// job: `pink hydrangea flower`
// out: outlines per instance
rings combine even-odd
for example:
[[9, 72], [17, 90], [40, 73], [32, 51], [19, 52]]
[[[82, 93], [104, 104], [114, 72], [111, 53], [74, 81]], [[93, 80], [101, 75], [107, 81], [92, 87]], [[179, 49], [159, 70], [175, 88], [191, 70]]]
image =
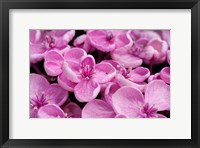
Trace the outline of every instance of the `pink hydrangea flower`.
[[[50, 108], [52, 111], [58, 112], [56, 111], [60, 110], [59, 106], [60, 106], [67, 100], [68, 96], [68, 92], [61, 87], [57, 84], [49, 84], [49, 83], [43, 76], [36, 74], [30, 74], [30, 106], [31, 104], [30, 111], [30, 117], [32, 118], [37, 117], [41, 117], [44, 115], [40, 115], [40, 110], [42, 107], [42, 113], [43, 113], [46, 108]], [[50, 104], [55, 104], [52, 106], [43, 108], [45, 106]]]
[[63, 57], [58, 51], [49, 51], [45, 57], [45, 67], [47, 74], [54, 76], [58, 75], [58, 83], [64, 88], [69, 91], [74, 91], [75, 96], [78, 101], [82, 102], [86, 102], [90, 101], [96, 97], [100, 91], [100, 87], [99, 83], [105, 83], [109, 81], [115, 76], [116, 72], [115, 68], [110, 64], [108, 63], [100, 63], [96, 64], [94, 59], [93, 56], [89, 55], [85, 55], [85, 51], [79, 48], [67, 50]]
[[161, 38], [158, 34], [152, 31], [136, 31], [132, 33], [133, 42], [134, 42], [132, 47], [128, 48], [119, 48], [111, 52], [111, 55], [114, 60], [116, 60], [122, 64], [124, 64], [126, 68], [131, 67], [135, 68], [136, 67], [140, 66], [143, 62], [147, 64], [159, 64], [165, 61], [168, 48], [167, 42], [166, 42], [163, 40]]
[[105, 52], [109, 52], [114, 50], [115, 49], [127, 46], [132, 46], [132, 41], [128, 31], [124, 30], [90, 30], [92, 31], [88, 31], [87, 34], [88, 39], [90, 42], [92, 46], [101, 51]]
[[148, 84], [145, 90], [145, 98], [143, 95], [139, 90], [133, 87], [127, 86], [123, 87], [119, 89], [113, 94], [112, 99], [113, 107], [116, 113], [122, 115], [123, 115], [129, 118], [146, 118], [165, 117], [162, 115], [157, 113], [157, 111], [162, 111], [171, 109], [170, 108], [170, 90], [169, 85], [160, 80], [154, 80]]
[[75, 97], [81, 102], [88, 102], [92, 100], [97, 97], [97, 96], [100, 91], [100, 85], [101, 83], [105, 83], [111, 80], [115, 77], [116, 71], [115, 69], [111, 64], [107, 63], [103, 63], [95, 64], [95, 61], [93, 57], [89, 55], [88, 55], [84, 57], [83, 58], [81, 61], [79, 71], [80, 74], [79, 75], [80, 80], [76, 86], [75, 85], [74, 91]]
[[35, 63], [42, 60], [44, 58], [45, 52], [49, 50], [56, 49], [61, 50], [65, 48], [74, 36], [75, 35], [75, 31], [73, 30], [57, 30], [51, 31], [45, 30], [31, 30], [30, 33], [30, 59], [31, 63]]
[[132, 67], [126, 68], [125, 67], [125, 66], [120, 64], [119, 62], [112, 60], [106, 60], [103, 62], [107, 62], [110, 63], [115, 67], [117, 71], [117, 75], [116, 75], [114, 80], [118, 85], [122, 87], [123, 86], [132, 86], [137, 88], [142, 91], [143, 91], [146, 85], [146, 83], [144, 82], [150, 75], [150, 70], [144, 67], [138, 67], [134, 69], [130, 68]]
[[[57, 50], [54, 50], [47, 52], [44, 59], [45, 59], [44, 66], [46, 73], [51, 76], [58, 76], [58, 82], [60, 86], [69, 91], [73, 91], [76, 84], [79, 80], [77, 76], [79, 73], [79, 69], [81, 58], [86, 55], [86, 53], [83, 49], [79, 48], [70, 48], [63, 53]], [[66, 75], [67, 72], [67, 77]]]
[[158, 113], [158, 111], [170, 110], [170, 99], [169, 101], [170, 94], [170, 90], [169, 86], [162, 81], [160, 80], [155, 80], [148, 84], [145, 91], [145, 98], [142, 93], [142, 92], [135, 88], [130, 86], [125, 86], [118, 89], [112, 96], [112, 105], [103, 100], [96, 100], [96, 99], [86, 104], [82, 111], [82, 117], [85, 118], [112, 118], [116, 117], [116, 118], [120, 117], [133, 118], [164, 118], [166, 117]]

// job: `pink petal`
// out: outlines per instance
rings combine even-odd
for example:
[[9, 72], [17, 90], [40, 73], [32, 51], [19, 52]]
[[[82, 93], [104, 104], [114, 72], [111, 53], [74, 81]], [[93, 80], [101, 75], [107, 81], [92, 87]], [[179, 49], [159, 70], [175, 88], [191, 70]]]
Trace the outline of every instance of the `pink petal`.
[[[115, 42], [117, 44], [117, 48], [119, 48], [124, 47], [129, 48], [133, 45], [133, 41], [130, 35], [130, 32], [128, 31], [119, 31], [121, 32], [117, 31], [120, 32], [116, 35]], [[115, 31], [112, 32], [116, 33], [116, 29]]]
[[164, 67], [160, 72], [160, 76], [163, 81], [168, 84], [170, 84], [170, 68], [168, 67]]
[[168, 50], [167, 55], [167, 61], [169, 65], [170, 63], [170, 50]]
[[149, 83], [154, 80], [161, 79], [160, 77], [160, 73], [155, 73], [157, 74], [151, 75], [148, 79], [148, 83]]
[[119, 64], [120, 63], [115, 60], [104, 60], [100, 63], [108, 63], [112, 65], [114, 67], [116, 68], [114, 69], [118, 69]]
[[137, 67], [137, 68], [131, 71], [128, 75], [128, 79], [134, 82], [143, 82], [150, 76], [150, 72], [149, 69], [142, 67]]
[[84, 43], [86, 39], [87, 35], [85, 34], [79, 36], [74, 40], [73, 45], [77, 47], [78, 46], [82, 46]]
[[69, 62], [78, 63], [80, 62], [82, 57], [86, 55], [86, 53], [83, 49], [79, 48], [72, 48], [68, 50], [67, 50], [64, 55], [64, 57], [65, 61]]
[[64, 104], [68, 97], [68, 91], [65, 90], [57, 84], [51, 84], [46, 90], [44, 96], [45, 94], [46, 101], [47, 99], [48, 104], [55, 104], [59, 106], [62, 106], [60, 105]]
[[145, 92], [145, 102], [149, 103], [150, 106], [154, 106], [154, 108], [157, 108], [159, 112], [160, 111], [169, 110], [170, 108], [170, 89], [169, 85], [167, 85], [164, 81], [160, 80], [155, 80], [151, 82], [147, 85]]
[[83, 49], [88, 53], [90, 53], [94, 51], [95, 50], [96, 50], [91, 44], [91, 43], [88, 38], [89, 37], [87, 37], [83, 46]]
[[109, 52], [113, 50], [114, 48], [115, 50], [116, 45], [113, 41], [109, 41], [106, 39], [107, 33], [107, 31], [105, 30], [92, 30], [94, 31], [90, 31], [87, 33], [88, 37], [89, 40], [92, 45], [93, 46], [99, 50], [105, 52]]
[[72, 102], [71, 102], [67, 104], [63, 109], [65, 113], [66, 113], [68, 118], [81, 118], [81, 113], [82, 111], [80, 107], [76, 104]]
[[72, 62], [70, 66], [69, 63], [65, 62], [64, 62], [63, 65], [63, 73], [68, 77], [66, 78], [75, 83], [78, 83], [80, 81], [79, 77], [80, 73], [79, 75], [77, 67], [79, 67], [79, 66], [75, 64], [74, 63], [72, 67]]
[[156, 114], [156, 118], [168, 118], [164, 116], [165, 115], [160, 114]]
[[47, 88], [48, 88], [50, 84], [49, 83], [46, 78], [45, 78], [42, 76], [38, 74], [30, 74], [30, 98], [38, 97], [42, 96], [46, 89]]
[[111, 82], [106, 88], [104, 92], [104, 97], [107, 103], [111, 105], [112, 103], [112, 95], [121, 87], [116, 83]]
[[138, 56], [143, 59], [146, 64], [150, 64], [152, 59], [154, 55], [155, 50], [154, 49], [152, 46], [146, 46], [143, 50], [143, 51], [138, 53]]
[[115, 117], [115, 113], [112, 107], [105, 102], [105, 101], [97, 99], [93, 100], [92, 101], [87, 103], [83, 109], [82, 112], [82, 117], [85, 118], [113, 118]]
[[95, 60], [93, 56], [89, 55], [85, 56], [84, 56], [81, 61], [81, 66], [84, 67], [88, 65], [91, 67], [94, 67], [95, 65]]
[[126, 54], [122, 54], [119, 52], [120, 53], [114, 52], [116, 53], [111, 54], [112, 58], [120, 63], [120, 64], [125, 66], [125, 68], [129, 68], [130, 67], [134, 68], [140, 66], [142, 63], [143, 62], [142, 59], [139, 58], [133, 55], [128, 53]]
[[52, 76], [56, 76], [62, 73], [62, 69], [61, 65], [54, 62], [45, 62], [45, 70], [48, 75]]
[[43, 31], [37, 30], [30, 30], [30, 42], [34, 44], [37, 44], [41, 42], [41, 39], [44, 33]]
[[74, 90], [74, 86], [75, 87], [77, 83], [75, 83], [69, 80], [65, 75], [66, 74], [61, 73], [63, 74], [59, 75], [57, 81], [58, 79], [58, 84], [63, 88], [68, 91], [72, 92]]
[[30, 43], [30, 62], [32, 63], [36, 63], [42, 60], [44, 57], [46, 50], [42, 48], [40, 44], [34, 44]]
[[30, 118], [37, 118], [38, 109], [36, 108], [30, 108]]
[[127, 79], [123, 76], [121, 74], [117, 74], [115, 77], [115, 81], [119, 84], [119, 86], [123, 87], [124, 86], [131, 86], [136, 88], [143, 92], [144, 89], [146, 85], [146, 83], [135, 83]]
[[50, 105], [46, 105], [40, 108], [38, 112], [38, 117], [41, 118], [64, 118], [65, 116], [65, 115], [62, 109], [58, 106], [54, 104], [48, 104]]
[[118, 114], [114, 117], [117, 118], [128, 118], [124, 115], [122, 115]]
[[140, 37], [143, 38], [148, 39], [146, 40], [157, 39], [161, 39], [161, 38], [158, 33], [157, 33], [154, 31], [143, 31], [140, 33]]
[[165, 61], [168, 48], [168, 46], [166, 42], [162, 40], [158, 39], [153, 39], [149, 41], [148, 45], [153, 47], [155, 49], [154, 51], [154, 55], [152, 61], [154, 64], [158, 64], [163, 62]]
[[44, 68], [45, 68], [46, 73], [51, 76], [56, 76], [60, 74], [61, 72], [62, 74], [62, 65], [64, 60], [62, 55], [59, 51], [53, 50], [52, 51], [48, 51], [45, 56]]
[[99, 83], [104, 83], [109, 81], [116, 75], [116, 71], [115, 69], [111, 64], [107, 63], [100, 63], [98, 64], [97, 64], [95, 68], [96, 72], [93, 76], [95, 76], [92, 78], [94, 78], [93, 80]]
[[144, 103], [144, 97], [142, 93], [142, 92], [137, 89], [133, 87], [127, 86], [126, 86], [119, 89], [113, 94], [112, 99], [113, 107], [117, 114], [123, 115], [129, 117], [129, 118], [138, 117], [140, 110], [141, 107]]
[[73, 38], [75, 34], [75, 31], [73, 30], [55, 30], [51, 31], [47, 34], [54, 38], [55, 42], [55, 44], [56, 48], [61, 49], [65, 48], [68, 44]]
[[74, 93], [77, 100], [81, 102], [88, 102], [92, 100], [97, 97], [97, 96], [100, 91], [100, 85], [91, 79], [89, 80], [83, 80], [76, 85], [74, 89]]

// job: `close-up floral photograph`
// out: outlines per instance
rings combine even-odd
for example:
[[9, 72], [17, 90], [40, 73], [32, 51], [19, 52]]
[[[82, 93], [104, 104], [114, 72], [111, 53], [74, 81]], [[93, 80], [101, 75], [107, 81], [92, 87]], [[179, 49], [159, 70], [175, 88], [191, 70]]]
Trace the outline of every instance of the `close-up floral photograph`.
[[30, 118], [170, 118], [170, 30], [30, 30]]
[[31, 147], [35, 148], [44, 147], [60, 147], [89, 148], [93, 147], [104, 148], [138, 148], [151, 148], [155, 147], [168, 148], [176, 147], [185, 148], [200, 148], [200, 93], [199, 89], [200, 83], [200, 51], [200, 0], [164, 0], [159, 1], [155, 0], [133, 0], [129, 1], [117, 0], [80, 1], [62, 0], [13, 0], [3, 0], [0, 9], [2, 13], [0, 19], [2, 36], [0, 38], [0, 82], [0, 109], [0, 147]]

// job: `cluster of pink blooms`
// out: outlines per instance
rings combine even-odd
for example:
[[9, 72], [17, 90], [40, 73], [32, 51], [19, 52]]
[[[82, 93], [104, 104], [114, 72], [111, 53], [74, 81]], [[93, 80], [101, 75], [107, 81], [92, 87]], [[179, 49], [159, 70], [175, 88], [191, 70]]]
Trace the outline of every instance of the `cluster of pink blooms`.
[[30, 117], [33, 118], [164, 118], [169, 117], [170, 109], [170, 30], [30, 30], [30, 63], [31, 67], [30, 82]]

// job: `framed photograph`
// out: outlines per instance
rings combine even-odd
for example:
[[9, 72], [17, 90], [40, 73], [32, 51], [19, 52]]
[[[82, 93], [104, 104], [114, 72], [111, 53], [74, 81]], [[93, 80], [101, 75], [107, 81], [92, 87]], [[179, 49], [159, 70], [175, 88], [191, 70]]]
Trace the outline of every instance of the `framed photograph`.
[[200, 147], [199, 126], [200, 113], [198, 109], [200, 105], [198, 89], [199, 85], [199, 33], [199, 14], [200, 4], [198, 0], [182, 0], [142, 1], [132, 0], [99, 1], [41, 0], [1, 0], [0, 7], [1, 12], [0, 23], [1, 34], [0, 43], [0, 78], [1, 83], [0, 94], [0, 125], [0, 143], [1, 147], [103, 147], [188, 147]]

